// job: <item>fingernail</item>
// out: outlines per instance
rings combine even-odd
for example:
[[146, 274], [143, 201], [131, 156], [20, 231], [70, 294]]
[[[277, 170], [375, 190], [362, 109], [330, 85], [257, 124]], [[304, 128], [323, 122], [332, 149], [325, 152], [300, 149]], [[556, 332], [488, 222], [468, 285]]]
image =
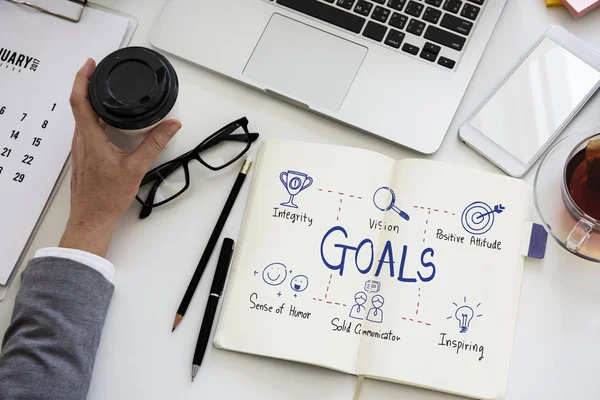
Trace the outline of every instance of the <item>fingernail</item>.
[[93, 61], [93, 59], [89, 58], [85, 61], [84, 66], [85, 67], [90, 67], [92, 65]]
[[168, 134], [172, 136], [176, 134], [181, 127], [181, 124], [178, 122], [174, 122], [168, 125], [167, 130]]

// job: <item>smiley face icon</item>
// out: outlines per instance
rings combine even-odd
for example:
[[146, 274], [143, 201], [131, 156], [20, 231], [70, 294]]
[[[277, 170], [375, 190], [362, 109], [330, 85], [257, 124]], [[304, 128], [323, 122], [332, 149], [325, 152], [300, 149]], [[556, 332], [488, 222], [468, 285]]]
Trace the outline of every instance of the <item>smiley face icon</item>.
[[264, 282], [271, 286], [275, 286], [279, 285], [284, 282], [287, 276], [287, 269], [285, 265], [281, 263], [273, 263], [266, 266], [263, 271], [262, 275]]
[[295, 292], [303, 292], [308, 286], [308, 278], [304, 275], [298, 275], [291, 279], [290, 286]]

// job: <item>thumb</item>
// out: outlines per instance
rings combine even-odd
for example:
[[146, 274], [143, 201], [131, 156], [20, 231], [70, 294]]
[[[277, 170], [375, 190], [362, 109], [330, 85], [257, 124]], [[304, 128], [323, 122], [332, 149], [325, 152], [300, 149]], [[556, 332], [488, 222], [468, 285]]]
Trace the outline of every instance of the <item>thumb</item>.
[[149, 166], [152, 162], [165, 147], [173, 136], [178, 132], [182, 125], [178, 120], [169, 120], [163, 122], [149, 132], [147, 136], [134, 152], [130, 156], [135, 158], [140, 162], [147, 164]]

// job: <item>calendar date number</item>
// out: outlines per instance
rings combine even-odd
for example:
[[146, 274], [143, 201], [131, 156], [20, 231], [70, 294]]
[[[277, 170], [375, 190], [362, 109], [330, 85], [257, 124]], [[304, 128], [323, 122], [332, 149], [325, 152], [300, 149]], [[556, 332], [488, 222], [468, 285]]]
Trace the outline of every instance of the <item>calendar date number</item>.
[[25, 178], [25, 174], [24, 174], [17, 172], [13, 178], [13, 181], [20, 183], [22, 183], [23, 182]]
[[21, 162], [28, 165], [32, 165], [31, 164], [34, 159], [34, 157], [26, 154], [25, 155]]
[[[19, 126], [21, 129], [12, 129], [4, 131], [6, 127], [1, 130], [7, 133], [1, 135], [6, 138], [8, 136], [10, 141], [18, 141], [19, 139], [27, 141], [31, 140], [31, 146], [36, 148], [41, 146], [44, 139], [42, 139], [43, 135], [39, 129], [46, 130], [50, 123], [49, 119], [45, 119], [55, 112], [60, 106], [56, 103], [47, 104], [46, 115], [39, 115], [12, 108], [9, 106], [0, 103], [0, 120], [4, 121], [9, 121], [14, 120], [16, 124], [23, 123], [20, 125], [14, 125], [13, 127]], [[13, 170], [5, 171], [6, 165], [0, 167], [0, 174], [17, 183], [24, 183], [27, 174]], [[16, 154], [21, 163], [21, 170], [28, 168], [22, 164], [29, 166], [34, 165], [35, 156], [30, 154], [22, 154]], [[0, 159], [9, 158], [12, 154], [14, 145], [10, 147], [0, 147]], [[31, 124], [38, 127], [38, 136], [33, 137], [28, 135], [27, 129], [23, 127]], [[30, 148], [30, 153], [35, 151]], [[5, 120], [1, 117], [9, 118]]]

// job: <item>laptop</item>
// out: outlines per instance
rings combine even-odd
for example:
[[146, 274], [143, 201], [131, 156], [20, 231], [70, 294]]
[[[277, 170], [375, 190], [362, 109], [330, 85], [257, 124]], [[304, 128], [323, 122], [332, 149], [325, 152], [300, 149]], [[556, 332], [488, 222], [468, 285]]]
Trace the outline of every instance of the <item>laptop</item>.
[[433, 154], [440, 146], [472, 76], [505, 5], [506, 0], [173, 0], [167, 4], [152, 30], [150, 40], [153, 46], [293, 104], [422, 153]]

